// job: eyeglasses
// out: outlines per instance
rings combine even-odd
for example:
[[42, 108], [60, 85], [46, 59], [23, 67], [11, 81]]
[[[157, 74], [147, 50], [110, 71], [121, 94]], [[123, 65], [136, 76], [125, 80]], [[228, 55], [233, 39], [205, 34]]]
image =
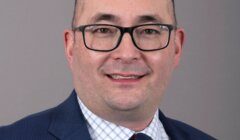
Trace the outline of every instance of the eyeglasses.
[[175, 26], [167, 24], [147, 24], [139, 25], [131, 27], [122, 27], [113, 25], [105, 24], [93, 24], [89, 25], [85, 25], [74, 28], [73, 27], [73, 31], [78, 31], [82, 32], [85, 47], [91, 50], [95, 51], [108, 52], [113, 50], [117, 48], [119, 45], [121, 41], [124, 34], [125, 33], [129, 33], [134, 44], [136, 48], [137, 48], [142, 51], [153, 51], [160, 50], [166, 48], [169, 44], [170, 37], [171, 35], [171, 31], [176, 28]]

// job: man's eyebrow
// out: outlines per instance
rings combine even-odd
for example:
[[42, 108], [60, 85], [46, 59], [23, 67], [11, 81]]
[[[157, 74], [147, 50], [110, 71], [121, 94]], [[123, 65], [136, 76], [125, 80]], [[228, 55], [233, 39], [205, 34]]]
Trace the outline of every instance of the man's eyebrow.
[[90, 19], [91, 24], [92, 23], [96, 23], [102, 21], [118, 22], [120, 21], [119, 17], [116, 16], [111, 14], [103, 13], [99, 13], [97, 14]]
[[157, 15], [142, 15], [137, 18], [137, 23], [143, 23], [150, 22], [154, 22], [163, 23], [163, 19]]

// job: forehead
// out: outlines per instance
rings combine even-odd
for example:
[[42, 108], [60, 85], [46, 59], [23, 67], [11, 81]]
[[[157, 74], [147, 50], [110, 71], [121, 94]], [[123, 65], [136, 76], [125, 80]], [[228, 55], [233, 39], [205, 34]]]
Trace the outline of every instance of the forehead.
[[94, 23], [97, 16], [102, 15], [110, 15], [114, 18], [118, 20], [115, 21], [119, 23], [116, 24], [126, 25], [135, 24], [140, 20], [138, 19], [145, 17], [145, 19], [151, 19], [152, 16], [154, 19], [159, 20], [156, 22], [169, 23], [169, 24], [173, 23], [173, 21], [171, 17], [170, 4], [170, 0], [83, 0], [85, 1], [81, 3], [81, 8], [78, 8], [76, 15], [76, 23], [77, 25]]

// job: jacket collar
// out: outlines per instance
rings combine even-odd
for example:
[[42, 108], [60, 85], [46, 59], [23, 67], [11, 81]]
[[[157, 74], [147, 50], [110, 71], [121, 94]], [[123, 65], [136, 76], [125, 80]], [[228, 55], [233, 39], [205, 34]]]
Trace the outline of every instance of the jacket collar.
[[[69, 98], [61, 104], [54, 110], [53, 111], [51, 119], [51, 123], [49, 128], [49, 132], [61, 140], [77, 140], [82, 139], [87, 140], [91, 140], [90, 134], [89, 134], [87, 126], [86, 121], [79, 106], [77, 99], [77, 95], [74, 89], [73, 91]], [[175, 140], [182, 140], [186, 139], [186, 136], [181, 133], [177, 127], [176, 129], [176, 126], [159, 110], [159, 118], [163, 125], [166, 132], [170, 138], [170, 139]]]
[[159, 109], [159, 118], [162, 123], [165, 130], [167, 134], [170, 138], [172, 140], [186, 140], [187, 138], [186, 134], [185, 136], [184, 133], [180, 132], [178, 128], [176, 128], [176, 127], [171, 121], [170, 123], [171, 119], [167, 118]]
[[85, 119], [81, 111], [77, 101], [77, 95], [74, 89], [73, 91], [69, 98], [57, 107], [53, 111], [51, 119], [51, 123], [49, 128], [49, 132], [53, 135], [62, 140], [77, 140], [82, 139], [87, 140], [91, 140], [90, 134], [89, 134]]

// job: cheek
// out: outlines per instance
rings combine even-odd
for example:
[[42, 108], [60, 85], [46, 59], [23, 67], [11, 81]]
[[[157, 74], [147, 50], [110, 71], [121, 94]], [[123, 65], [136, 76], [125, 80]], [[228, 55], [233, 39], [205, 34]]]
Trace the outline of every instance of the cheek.
[[79, 79], [88, 83], [89, 82], [93, 82], [97, 80], [98, 79], [97, 76], [99, 76], [99, 70], [98, 72], [99, 67], [103, 64], [106, 58], [106, 56], [87, 49], [82, 47], [83, 48], [77, 47], [76, 48], [74, 51], [74, 64], [73, 64], [74, 69], [74, 73], [80, 78], [82, 79]]
[[[166, 75], [164, 74], [168, 72], [169, 71], [173, 71], [171, 70], [173, 66], [173, 60], [174, 58], [173, 53], [171, 49], [167, 50], [161, 50], [158, 52], [154, 53], [156, 54], [152, 54], [146, 58], [149, 58], [147, 59], [150, 66], [155, 74]], [[163, 52], [159, 52], [161, 51], [162, 51]]]
[[158, 55], [156, 52], [156, 55], [151, 55], [148, 60], [149, 62], [150, 67], [151, 67], [153, 72], [151, 82], [153, 86], [152, 88], [157, 92], [162, 93], [165, 89], [171, 76], [173, 69], [173, 58], [174, 58], [171, 51], [167, 50], [160, 50], [163, 52], [158, 52]]
[[91, 70], [92, 64], [88, 63], [88, 60], [82, 55], [75, 55], [74, 57], [73, 64], [74, 62], [73, 67], [73, 76], [74, 80], [78, 87], [81, 86], [81, 88], [83, 88], [85, 87], [80, 85], [90, 86], [89, 85], [88, 83], [91, 81], [92, 77], [91, 79], [92, 74], [91, 76], [92, 71]]

